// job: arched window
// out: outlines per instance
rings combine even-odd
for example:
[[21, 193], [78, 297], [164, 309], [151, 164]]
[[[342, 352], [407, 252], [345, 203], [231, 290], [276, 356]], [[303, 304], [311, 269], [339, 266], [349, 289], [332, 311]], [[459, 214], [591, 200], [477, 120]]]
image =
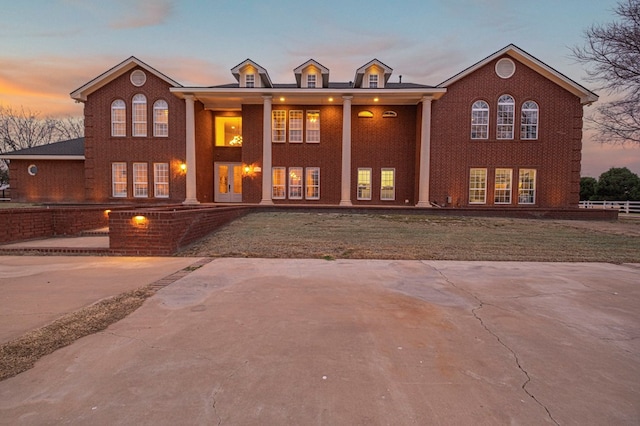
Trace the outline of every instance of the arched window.
[[488, 139], [489, 121], [489, 106], [487, 102], [480, 100], [475, 102], [472, 106], [471, 129], [471, 139]]
[[126, 136], [126, 105], [124, 101], [119, 99], [112, 102], [111, 107], [111, 136], [118, 137], [122, 137]]
[[132, 136], [142, 137], [147, 136], [147, 105], [146, 98], [143, 94], [138, 94], [133, 97], [132, 106]]
[[166, 101], [162, 100], [159, 100], [154, 103], [153, 111], [154, 109], [154, 137], [168, 137], [168, 105]]
[[496, 135], [497, 139], [513, 139], [514, 129], [514, 116], [515, 102], [512, 96], [507, 95], [503, 95], [498, 99], [497, 122], [497, 126]]
[[538, 106], [536, 102], [531, 101], [527, 101], [522, 105], [521, 114], [521, 139], [534, 140], [538, 138]]

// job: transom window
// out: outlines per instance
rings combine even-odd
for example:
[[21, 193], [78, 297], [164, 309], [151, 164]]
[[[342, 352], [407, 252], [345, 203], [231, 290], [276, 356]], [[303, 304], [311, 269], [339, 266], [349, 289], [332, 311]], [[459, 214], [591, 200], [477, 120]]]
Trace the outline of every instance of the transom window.
[[289, 110], [289, 143], [303, 143], [303, 110]]
[[357, 200], [371, 200], [371, 192], [372, 170], [369, 168], [358, 168], [357, 183]]
[[133, 191], [134, 197], [148, 197], [148, 182], [147, 163], [133, 163]]
[[272, 113], [272, 142], [277, 143], [282, 143], [286, 142], [286, 110], [273, 110]]
[[534, 140], [538, 138], [538, 106], [536, 102], [531, 101], [527, 101], [523, 103], [521, 111], [521, 139]]
[[469, 196], [469, 204], [482, 204], [486, 203], [486, 187], [487, 169], [481, 168], [471, 168], [470, 171]]
[[126, 105], [124, 100], [119, 99], [112, 102], [111, 109], [111, 136], [118, 137], [122, 137], [126, 136]]
[[499, 168], [495, 170], [494, 195], [494, 204], [511, 204], [512, 170], [510, 169], [505, 169]]
[[497, 122], [497, 139], [513, 139], [514, 129], [514, 115], [515, 103], [513, 97], [507, 95], [503, 95], [498, 99]]
[[112, 197], [127, 197], [127, 164], [124, 162], [117, 162], [112, 164]]
[[306, 143], [320, 143], [320, 112], [317, 110], [310, 110], [306, 112]]
[[381, 171], [381, 191], [380, 200], [395, 200], [395, 169], [391, 168], [383, 168]]
[[272, 199], [285, 199], [286, 195], [286, 167], [272, 167]]
[[536, 197], [536, 169], [519, 169], [518, 196], [518, 204], [534, 204]]
[[169, 163], [154, 163], [154, 196], [158, 198], [169, 198]]
[[302, 199], [303, 174], [303, 169], [300, 167], [289, 167], [289, 184], [288, 199]]
[[159, 100], [154, 103], [154, 137], [168, 137], [168, 105], [166, 101], [162, 100]]
[[489, 106], [487, 102], [480, 100], [475, 102], [472, 106], [471, 129], [471, 139], [488, 139], [489, 121]]
[[143, 137], [147, 136], [147, 104], [146, 97], [142, 94], [138, 94], [133, 97], [132, 106], [132, 126], [133, 124], [132, 132], [133, 136], [138, 137]]

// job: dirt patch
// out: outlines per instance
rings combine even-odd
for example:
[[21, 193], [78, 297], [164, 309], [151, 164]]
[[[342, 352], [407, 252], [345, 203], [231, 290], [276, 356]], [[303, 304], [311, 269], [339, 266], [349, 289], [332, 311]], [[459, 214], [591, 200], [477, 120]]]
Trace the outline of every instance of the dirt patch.
[[180, 256], [231, 257], [355, 259], [462, 260], [596, 262], [631, 263], [640, 262], [640, 220], [620, 220], [615, 222], [538, 220], [503, 218], [458, 217], [423, 215], [387, 214], [300, 213], [292, 212], [257, 212], [239, 219], [180, 252]]

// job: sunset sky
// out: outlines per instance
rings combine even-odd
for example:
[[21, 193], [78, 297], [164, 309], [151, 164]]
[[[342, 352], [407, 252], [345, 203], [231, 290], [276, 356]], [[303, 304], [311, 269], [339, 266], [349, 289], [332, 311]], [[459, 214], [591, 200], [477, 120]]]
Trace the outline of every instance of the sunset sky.
[[[615, 0], [376, 0], [361, 1], [341, 0], [301, 1], [151, 0], [0, 0], [0, 104], [56, 116], [82, 116], [82, 104], [76, 104], [69, 96], [70, 92], [132, 55], [184, 85], [211, 85], [235, 82], [229, 70], [248, 57], [267, 69], [273, 81], [279, 83], [294, 83], [293, 69], [312, 57], [330, 69], [332, 81], [351, 81], [357, 68], [376, 57], [394, 69], [393, 80], [402, 74], [404, 82], [436, 85], [476, 62], [512, 43], [574, 80], [599, 94], [606, 101], [607, 94], [585, 79], [584, 68], [570, 58], [570, 47], [583, 42], [583, 30], [594, 23], [606, 23], [614, 19]], [[612, 167], [626, 167], [640, 175], [640, 146], [616, 146], [595, 144], [587, 130], [583, 150], [582, 176], [596, 176]]]

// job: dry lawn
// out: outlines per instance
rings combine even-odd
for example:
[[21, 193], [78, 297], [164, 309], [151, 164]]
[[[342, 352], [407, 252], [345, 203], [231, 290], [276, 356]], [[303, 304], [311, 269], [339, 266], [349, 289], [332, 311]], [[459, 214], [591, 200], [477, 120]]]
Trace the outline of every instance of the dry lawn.
[[529, 261], [597, 262], [640, 262], [640, 219], [621, 219], [616, 222], [584, 221], [564, 221], [395, 214], [353, 214], [331, 213], [261, 212], [248, 214], [182, 251], [179, 256], [288, 258], [363, 259], [395, 259]]

